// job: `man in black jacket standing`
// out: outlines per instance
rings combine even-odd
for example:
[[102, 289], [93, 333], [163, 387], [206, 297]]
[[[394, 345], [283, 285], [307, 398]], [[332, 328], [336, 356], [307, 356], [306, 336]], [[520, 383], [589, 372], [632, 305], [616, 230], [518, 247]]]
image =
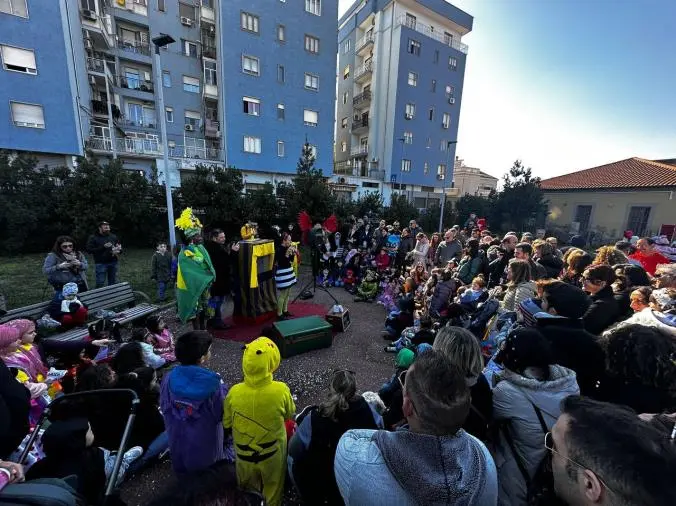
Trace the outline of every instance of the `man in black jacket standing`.
[[111, 232], [109, 222], [103, 221], [98, 224], [98, 230], [90, 236], [87, 242], [86, 249], [93, 257], [95, 262], [96, 284], [96, 289], [105, 286], [107, 277], [108, 285], [112, 285], [117, 283], [118, 259], [122, 249], [120, 242], [117, 236]]
[[211, 286], [210, 293], [211, 297], [209, 303], [215, 310], [214, 316], [208, 323], [211, 328], [224, 330], [227, 326], [223, 320], [222, 310], [227, 297], [231, 291], [231, 262], [230, 253], [225, 245], [225, 233], [220, 229], [213, 229], [210, 234], [210, 240], [205, 243], [205, 247], [211, 259], [217, 277]]

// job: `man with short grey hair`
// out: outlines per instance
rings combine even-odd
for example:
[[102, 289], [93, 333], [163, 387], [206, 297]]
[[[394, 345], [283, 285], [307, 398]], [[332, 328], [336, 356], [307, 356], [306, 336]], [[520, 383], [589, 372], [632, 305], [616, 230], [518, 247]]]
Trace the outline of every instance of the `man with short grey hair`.
[[434, 261], [434, 265], [438, 267], [445, 267], [450, 260], [459, 258], [462, 252], [462, 244], [457, 238], [457, 230], [453, 228], [445, 231], [444, 240], [440, 242], [435, 253]]
[[358, 429], [348, 431], [340, 438], [334, 463], [335, 476], [341, 495], [347, 506], [368, 504], [373, 506], [465, 504], [474, 506], [495, 505], [497, 501], [497, 471], [491, 455], [482, 442], [467, 433], [461, 428], [470, 410], [470, 393], [464, 377], [452, 368], [445, 356], [433, 349], [420, 354], [408, 371], [399, 375], [403, 396], [402, 409], [408, 425], [395, 432]]

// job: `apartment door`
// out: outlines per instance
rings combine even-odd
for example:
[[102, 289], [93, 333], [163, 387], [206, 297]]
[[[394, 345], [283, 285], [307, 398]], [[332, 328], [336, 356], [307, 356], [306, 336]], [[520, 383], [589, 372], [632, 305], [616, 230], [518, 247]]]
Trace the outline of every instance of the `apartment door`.
[[578, 205], [576, 209], [575, 218], [575, 222], [579, 223], [579, 233], [583, 234], [587, 232], [589, 228], [591, 216], [592, 209], [592, 205]]
[[633, 235], [642, 236], [645, 234], [648, 224], [651, 208], [648, 206], [632, 206], [629, 213], [626, 230], [633, 230]]

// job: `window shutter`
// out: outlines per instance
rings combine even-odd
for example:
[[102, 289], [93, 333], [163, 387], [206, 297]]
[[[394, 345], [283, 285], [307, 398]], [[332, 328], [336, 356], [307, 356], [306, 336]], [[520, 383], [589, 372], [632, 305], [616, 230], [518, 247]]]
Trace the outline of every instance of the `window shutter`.
[[2, 53], [2, 59], [5, 66], [17, 67], [17, 70], [25, 68], [27, 72], [36, 73], [36, 65], [34, 51], [1, 45]]
[[14, 122], [22, 126], [30, 126], [44, 128], [45, 124], [43, 110], [43, 106], [13, 102], [11, 103], [12, 117]]

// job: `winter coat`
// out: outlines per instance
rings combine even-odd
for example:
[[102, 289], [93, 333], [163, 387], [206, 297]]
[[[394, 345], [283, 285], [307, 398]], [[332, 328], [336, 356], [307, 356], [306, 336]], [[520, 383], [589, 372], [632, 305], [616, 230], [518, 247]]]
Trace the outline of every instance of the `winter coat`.
[[531, 478], [547, 452], [543, 443], [545, 435], [532, 404], [540, 409], [548, 430], [553, 426], [560, 414], [560, 403], [565, 397], [579, 393], [575, 372], [559, 365], [551, 365], [550, 370], [550, 378], [542, 382], [526, 372], [522, 375], [506, 369], [495, 375], [494, 379], [497, 383], [493, 390], [493, 416], [496, 421], [503, 423], [493, 452], [498, 475], [498, 496], [500, 505], [526, 505], [527, 488], [525, 479], [518, 466], [516, 458], [506, 439], [505, 430], [511, 435], [515, 449]]
[[531, 268], [531, 274], [532, 278], [536, 281], [542, 279], [544, 279], [548, 277], [547, 271], [544, 266], [535, 262], [532, 258], [528, 260]]
[[414, 264], [423, 263], [421, 264], [425, 265], [427, 256], [429, 249], [429, 242], [427, 241], [423, 242], [417, 241], [414, 248], [413, 252], [414, 256]]
[[231, 257], [225, 246], [212, 241], [206, 241], [204, 245], [209, 255], [216, 274], [216, 277], [211, 286], [210, 292], [213, 297], [230, 295], [231, 279]]
[[465, 284], [470, 284], [475, 276], [479, 274], [485, 257], [483, 252], [481, 250], [475, 257], [471, 258], [466, 256], [461, 260], [456, 274], [458, 279], [460, 279]]
[[508, 287], [502, 302], [502, 307], [508, 311], [516, 311], [516, 308], [525, 300], [531, 298], [536, 297], [536, 283], [533, 281], [525, 281], [514, 287]]
[[406, 237], [402, 237], [400, 243], [399, 247], [397, 251], [397, 264], [402, 265], [406, 260], [407, 254], [413, 250], [415, 245], [415, 240], [410, 235]]
[[575, 371], [581, 395], [593, 396], [597, 380], [602, 376], [605, 369], [605, 353], [597, 341], [596, 337], [585, 330], [582, 319], [572, 319], [554, 316], [544, 313], [536, 313], [534, 316], [537, 323], [537, 327], [553, 348], [554, 362]]
[[43, 266], [43, 273], [47, 275], [48, 281], [51, 285], [57, 289], [61, 288], [67, 283], [73, 282], [81, 286], [86, 286], [86, 273], [88, 266], [87, 258], [80, 252], [76, 252], [76, 258], [82, 264], [78, 267], [70, 267], [63, 269], [58, 266], [66, 260], [62, 255], [50, 252], [45, 259]]
[[615, 329], [634, 324], [653, 327], [671, 336], [676, 340], [676, 326], [671, 319], [667, 318], [665, 314], [654, 310], [650, 308], [646, 308], [641, 311], [633, 314], [630, 318], [620, 322], [604, 332], [604, 336]]
[[155, 252], [152, 257], [151, 262], [151, 279], [165, 283], [169, 282], [172, 276], [171, 269], [172, 261], [173, 259], [171, 253], [167, 252], [162, 254]]
[[631, 293], [635, 290], [636, 287], [631, 287], [614, 294], [614, 297], [618, 306], [619, 314], [618, 319], [620, 320], [630, 318], [634, 313], [630, 306], [631, 301], [630, 298]]
[[621, 315], [620, 309], [610, 286], [606, 286], [598, 292], [591, 296], [592, 303], [582, 319], [583, 319], [585, 329], [592, 334], [599, 335], [618, 320]]
[[514, 257], [514, 253], [515, 252], [511, 251], [506, 253], [502, 256], [493, 261], [489, 265], [489, 279], [488, 288], [492, 288], [502, 283], [502, 280], [505, 275], [505, 272], [510, 260]]
[[552, 254], [547, 254], [536, 259], [536, 263], [544, 267], [546, 274], [545, 278], [549, 278], [558, 279], [559, 276], [563, 267], [563, 263], [562, 259]]
[[86, 250], [93, 255], [96, 264], [103, 264], [116, 263], [118, 260], [118, 256], [112, 254], [112, 247], [105, 248], [105, 244], [110, 243], [114, 246], [120, 242], [116, 234], [110, 233], [104, 236], [97, 231], [89, 237], [86, 246]]
[[446, 281], [441, 281], [434, 287], [434, 291], [430, 303], [429, 310], [438, 312], [447, 307], [451, 296], [452, 296], [456, 288], [456, 282], [451, 279]]
[[436, 250], [434, 260], [434, 265], [444, 267], [450, 260], [459, 258], [462, 252], [462, 243], [457, 239], [452, 239], [454, 240], [440, 242]]
[[2, 360], [0, 360], [0, 459], [6, 459], [19, 445], [29, 430], [30, 393], [24, 386], [15, 379], [12, 373]]

